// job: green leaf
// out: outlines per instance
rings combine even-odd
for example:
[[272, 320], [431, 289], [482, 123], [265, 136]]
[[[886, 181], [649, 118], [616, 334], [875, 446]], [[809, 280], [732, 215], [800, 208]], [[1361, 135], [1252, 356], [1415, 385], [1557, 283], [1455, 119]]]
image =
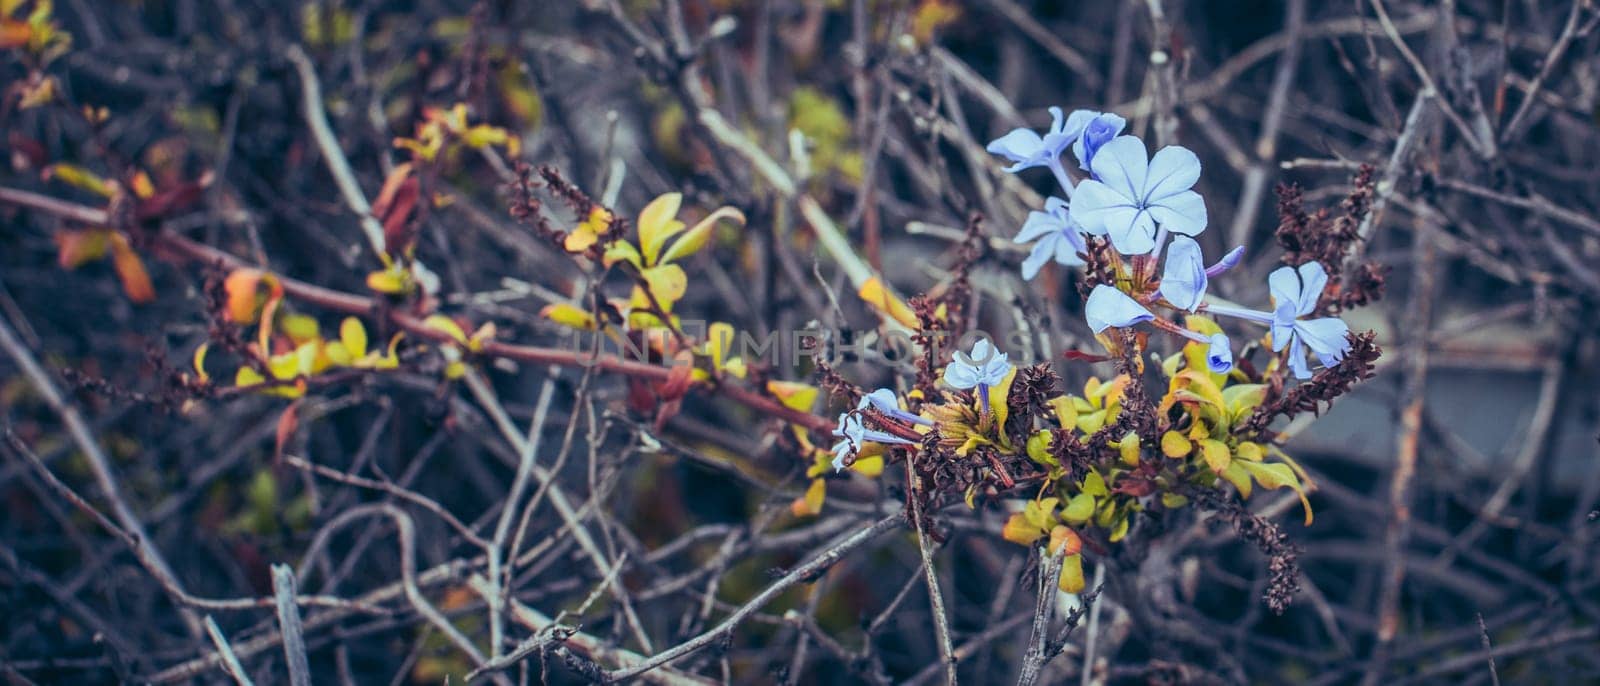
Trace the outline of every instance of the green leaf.
[[1039, 464], [1051, 467], [1059, 467], [1058, 460], [1048, 451], [1054, 439], [1051, 431], [1042, 430], [1035, 433], [1028, 438], [1025, 448], [1028, 456], [1034, 461]]
[[1081, 490], [1084, 493], [1095, 496], [1103, 496], [1108, 494], [1109, 492], [1103, 477], [1096, 471], [1090, 470], [1087, 474], [1083, 482]]
[[1094, 496], [1087, 493], [1079, 493], [1070, 500], [1062, 513], [1063, 520], [1070, 524], [1077, 526], [1086, 523], [1094, 514], [1096, 501]]

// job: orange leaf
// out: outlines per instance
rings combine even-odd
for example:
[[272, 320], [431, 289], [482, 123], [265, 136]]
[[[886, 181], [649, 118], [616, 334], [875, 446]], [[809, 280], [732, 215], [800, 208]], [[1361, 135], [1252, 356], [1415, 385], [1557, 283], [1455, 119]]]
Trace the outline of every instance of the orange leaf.
[[109, 237], [113, 260], [113, 265], [122, 283], [123, 289], [131, 301], [138, 304], [148, 303], [155, 299], [155, 292], [150, 278], [142, 260], [120, 233], [110, 232]]
[[224, 281], [224, 288], [227, 298], [227, 306], [226, 313], [231, 321], [241, 324], [251, 324], [257, 320], [257, 308], [259, 303], [260, 287], [264, 282], [271, 290], [271, 297], [275, 299], [282, 296], [282, 287], [270, 274], [254, 268], [242, 268], [231, 272]]
[[0, 18], [0, 49], [9, 49], [27, 45], [32, 35], [32, 30], [27, 23], [7, 18]]

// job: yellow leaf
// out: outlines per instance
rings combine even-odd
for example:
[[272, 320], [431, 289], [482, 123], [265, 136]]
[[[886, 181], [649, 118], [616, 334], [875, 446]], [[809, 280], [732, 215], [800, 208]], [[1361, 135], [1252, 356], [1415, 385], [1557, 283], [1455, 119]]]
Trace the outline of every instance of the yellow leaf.
[[1252, 492], [1253, 484], [1248, 472], [1242, 468], [1240, 461], [1229, 465], [1219, 476], [1236, 487], [1242, 498], [1249, 498]]
[[368, 337], [362, 322], [357, 317], [347, 317], [340, 323], [340, 339], [345, 350], [351, 355], [357, 358], [363, 357], [367, 354]]
[[1009, 434], [1003, 429], [1009, 415], [1008, 395], [1017, 373], [1017, 368], [1013, 366], [1004, 379], [999, 383], [989, 388], [987, 400], [994, 416], [995, 426], [999, 428], [998, 434], [1004, 447], [1010, 449]]
[[457, 322], [443, 314], [435, 314], [426, 318], [423, 323], [427, 327], [447, 334], [459, 344], [465, 345], [468, 340], [466, 334]]
[[410, 273], [397, 265], [391, 268], [372, 272], [368, 274], [366, 282], [369, 289], [375, 292], [391, 295], [399, 295], [407, 292], [411, 286]]
[[863, 283], [858, 292], [858, 296], [882, 315], [886, 316], [909, 328], [916, 329], [919, 324], [917, 317], [913, 311], [887, 288], [879, 277], [873, 276]]
[[1060, 591], [1074, 594], [1082, 592], [1086, 586], [1086, 582], [1084, 574], [1081, 553], [1067, 556], [1064, 560], [1058, 585]]
[[1161, 444], [1163, 454], [1170, 458], [1181, 458], [1189, 454], [1193, 447], [1190, 441], [1179, 432], [1169, 430], [1162, 435]]
[[808, 412], [813, 407], [819, 392], [817, 387], [802, 383], [786, 381], [773, 380], [767, 382], [766, 387], [769, 393], [778, 398], [783, 405], [797, 411]]
[[668, 264], [647, 268], [641, 272], [641, 276], [645, 281], [662, 309], [670, 312], [673, 305], [683, 296], [687, 289], [687, 275], [679, 265]]
[[885, 462], [882, 454], [878, 455], [866, 456], [866, 452], [865, 448], [850, 467], [851, 470], [870, 478], [875, 478], [881, 475], [885, 466]]
[[637, 248], [632, 244], [624, 240], [617, 240], [609, 245], [602, 257], [602, 265], [608, 268], [620, 261], [627, 261], [638, 269], [643, 269], [642, 259]]
[[724, 369], [727, 354], [733, 346], [735, 330], [731, 324], [724, 322], [714, 322], [708, 328], [704, 346], [705, 354], [711, 358], [714, 369], [720, 370]]
[[1045, 534], [1039, 527], [1029, 521], [1028, 517], [1023, 513], [1012, 513], [1002, 528], [1002, 536], [1005, 540], [1022, 545], [1029, 545]]
[[236, 373], [234, 383], [236, 387], [244, 388], [261, 384], [266, 380], [253, 368], [246, 366], [241, 366]]
[[1280, 463], [1241, 462], [1237, 463], [1253, 476], [1257, 483], [1270, 490], [1287, 487], [1295, 491], [1302, 503], [1305, 515], [1304, 524], [1309, 527], [1313, 521], [1313, 513], [1305, 491], [1295, 474], [1288, 465]]
[[1213, 472], [1220, 474], [1229, 466], [1232, 460], [1230, 450], [1226, 444], [1215, 439], [1206, 439], [1200, 440], [1200, 445], [1203, 459]]
[[209, 349], [209, 341], [198, 346], [195, 351], [193, 357], [193, 366], [202, 382], [208, 382], [210, 378], [204, 367], [205, 358]]
[[613, 218], [610, 212], [596, 204], [591, 210], [590, 215], [571, 232], [566, 237], [564, 241], [564, 247], [568, 252], [581, 253], [597, 242], [600, 236], [609, 229]]
[[132, 177], [130, 181], [131, 189], [138, 198], [143, 199], [148, 199], [154, 195], [155, 191], [154, 184], [148, 173], [142, 170], [138, 170]]
[[267, 362], [268, 371], [274, 379], [284, 381], [293, 379], [298, 375], [300, 366], [297, 350], [270, 357]]
[[1065, 429], [1070, 429], [1076, 427], [1078, 414], [1076, 407], [1069, 396], [1059, 396], [1048, 401], [1055, 413], [1060, 426]]
[[662, 247], [667, 239], [684, 230], [685, 225], [675, 218], [682, 204], [682, 193], [672, 192], [657, 197], [642, 210], [637, 219], [640, 245], [646, 265], [654, 265]]
[[279, 330], [289, 337], [292, 342], [298, 345], [318, 338], [320, 331], [319, 325], [315, 318], [305, 314], [287, 314], [280, 318], [279, 325]]
[[104, 178], [85, 168], [71, 164], [60, 163], [50, 165], [43, 170], [43, 177], [48, 180], [55, 179], [81, 189], [86, 190], [109, 199], [115, 196], [117, 192], [117, 184]]
[[1264, 452], [1260, 444], [1249, 442], [1241, 442], [1236, 446], [1235, 455], [1241, 459], [1253, 462], [1261, 462], [1264, 457]]
[[597, 322], [594, 316], [589, 312], [567, 303], [554, 303], [543, 308], [540, 312], [540, 316], [562, 325], [581, 330], [592, 331], [597, 328]]
[[351, 354], [345, 344], [341, 341], [334, 341], [324, 346], [323, 353], [328, 363], [335, 366], [349, 366], [355, 361], [356, 357]]
[[812, 481], [806, 492], [801, 498], [797, 498], [791, 505], [791, 513], [798, 517], [814, 516], [820, 513], [826, 494], [826, 485], [824, 480], [819, 478]]
[[747, 221], [742, 213], [731, 207], [722, 207], [713, 212], [687, 231], [660, 257], [659, 262], [665, 264], [692, 255], [702, 249], [709, 240], [715, 228], [717, 221], [725, 219], [736, 222], [742, 226]]
[[1133, 467], [1138, 466], [1140, 459], [1141, 440], [1137, 433], [1130, 431], [1118, 444], [1121, 461], [1126, 465]]

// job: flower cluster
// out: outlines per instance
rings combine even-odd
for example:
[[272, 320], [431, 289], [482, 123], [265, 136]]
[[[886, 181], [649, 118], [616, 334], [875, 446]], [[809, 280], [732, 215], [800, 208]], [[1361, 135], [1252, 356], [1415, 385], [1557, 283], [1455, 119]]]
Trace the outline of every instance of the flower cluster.
[[[1204, 334], [1158, 316], [1152, 308], [1164, 308], [1183, 315], [1221, 315], [1269, 326], [1273, 352], [1287, 351], [1287, 363], [1299, 379], [1311, 377], [1305, 350], [1309, 349], [1324, 367], [1336, 364], [1349, 348], [1347, 324], [1335, 317], [1307, 318], [1317, 310], [1328, 276], [1317, 262], [1276, 269], [1267, 280], [1274, 304], [1271, 311], [1254, 310], [1206, 299], [1209, 280], [1239, 264], [1244, 247], [1237, 247], [1208, 267], [1195, 237], [1207, 229], [1208, 217], [1204, 200], [1193, 188], [1202, 171], [1195, 153], [1181, 146], [1164, 146], [1151, 157], [1144, 142], [1136, 136], [1120, 135], [1126, 121], [1118, 115], [1079, 109], [1063, 119], [1060, 108], [1051, 108], [1053, 126], [1043, 137], [1029, 129], [1016, 129], [989, 144], [988, 150], [1012, 160], [1011, 173], [1042, 165], [1051, 169], [1068, 200], [1051, 196], [1042, 211], [1031, 212], [1015, 241], [1034, 245], [1022, 268], [1024, 278], [1032, 280], [1050, 259], [1064, 266], [1083, 266], [1089, 237], [1103, 237], [1113, 249], [1115, 283], [1095, 285], [1086, 302], [1086, 320], [1095, 334], [1145, 323], [1207, 346], [1209, 371], [1226, 374], [1234, 365], [1231, 344], [1225, 333]], [[1075, 181], [1060, 160], [1070, 146], [1087, 178]], [[1150, 278], [1165, 248], [1165, 261], [1158, 279]]]
[[[1011, 173], [1042, 166], [1051, 170], [1062, 191], [1028, 216], [1015, 239], [1033, 248], [1022, 265], [1022, 277], [1033, 280], [1050, 262], [1086, 271], [1085, 322], [1117, 360], [1117, 374], [1106, 381], [1091, 377], [1080, 393], [1064, 393], [1050, 365], [1018, 367], [987, 338], [947, 358], [930, 349], [912, 391], [901, 396], [888, 387], [865, 392], [824, 368], [824, 387], [853, 399], [854, 407], [839, 414], [831, 451], [798, 439], [813, 457], [811, 486], [793, 508], [797, 514], [816, 514], [822, 503], [826, 478], [849, 470], [869, 477], [881, 474], [886, 464], [902, 462], [916, 475], [916, 498], [962, 493], [973, 507], [979, 496], [1004, 499], [1010, 492], [1032, 494], [1013, 511], [1001, 532], [1006, 539], [1026, 546], [1042, 540], [1064, 559], [1059, 586], [1070, 593], [1084, 589], [1083, 559], [1128, 536], [1142, 512], [1179, 509], [1229, 486], [1245, 499], [1256, 489], [1290, 489], [1299, 495], [1310, 523], [1309, 476], [1277, 446], [1266, 424], [1272, 417], [1329, 398], [1325, 391], [1303, 394], [1283, 387], [1284, 376], [1312, 377], [1308, 354], [1331, 370], [1303, 389], [1342, 389], [1361, 377], [1375, 355], [1368, 337], [1351, 337], [1347, 324], [1332, 315], [1338, 295], [1323, 298], [1330, 278], [1317, 258], [1272, 272], [1267, 282], [1272, 305], [1263, 311], [1242, 307], [1208, 295], [1210, 281], [1241, 264], [1242, 247], [1208, 262], [1197, 239], [1209, 224], [1204, 199], [1194, 189], [1202, 167], [1195, 153], [1175, 145], [1150, 153], [1118, 115], [1083, 110], [1067, 115], [1052, 107], [1052, 126], [1044, 134], [1020, 128], [991, 143], [987, 149], [1012, 160]], [[1232, 342], [1214, 317], [1231, 317], [1255, 328], [1279, 357], [1263, 368], [1236, 362]], [[1165, 392], [1146, 388], [1146, 338], [1130, 328], [1154, 327], [1184, 342], [1180, 351], [1159, 360]], [[918, 297], [911, 305], [921, 329], [950, 322], [938, 301]], [[1069, 147], [1079, 163], [1071, 170], [1062, 160]]]

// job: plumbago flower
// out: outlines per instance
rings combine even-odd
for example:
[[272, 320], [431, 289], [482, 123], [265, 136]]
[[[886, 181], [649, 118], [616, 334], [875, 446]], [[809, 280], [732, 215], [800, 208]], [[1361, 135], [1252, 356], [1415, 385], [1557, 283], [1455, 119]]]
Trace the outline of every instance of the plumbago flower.
[[1117, 136], [1126, 127], [1126, 120], [1118, 115], [1083, 109], [1076, 110], [1064, 118], [1060, 107], [1049, 107], [1053, 123], [1043, 136], [1028, 128], [1017, 128], [987, 144], [986, 151], [1009, 158], [1014, 164], [1004, 170], [1011, 173], [1042, 166], [1049, 168], [1066, 194], [1072, 196], [1075, 186], [1059, 159], [1066, 148], [1071, 146], [1083, 169], [1090, 170], [1090, 161], [1103, 145]]
[[1119, 289], [1101, 283], [1093, 289], [1085, 305], [1086, 318], [1091, 328], [1097, 335], [1109, 328], [1126, 328], [1145, 322], [1152, 322], [1164, 330], [1200, 344], [1207, 346], [1207, 365], [1211, 372], [1221, 374], [1231, 371], [1233, 364], [1230, 341], [1226, 335], [1220, 332], [1209, 335], [1178, 326], [1156, 316], [1147, 308]]
[[1081, 168], [1092, 173], [1092, 160], [1100, 148], [1120, 134], [1126, 126], [1126, 119], [1112, 113], [1101, 113], [1095, 112], [1078, 139], [1073, 145], [1073, 150], [1080, 163]]
[[1207, 214], [1203, 198], [1191, 189], [1199, 177], [1201, 165], [1194, 153], [1180, 146], [1165, 146], [1151, 159], [1142, 140], [1133, 136], [1118, 136], [1098, 149], [1090, 166], [1094, 177], [1079, 184], [1070, 209], [1070, 216], [1092, 235], [1107, 235], [1115, 249], [1125, 255], [1141, 255], [1154, 251], [1158, 246], [1157, 229], [1192, 236], [1200, 234], [1207, 226]]
[[[894, 426], [893, 421], [916, 426], [930, 427], [934, 424], [927, 419], [901, 409], [895, 393], [887, 388], [880, 388], [862, 397], [854, 411], [839, 414], [838, 426], [832, 434], [842, 439], [834, 445], [832, 465], [837, 473], [846, 467], [848, 458], [859, 453], [864, 443], [873, 442], [888, 445], [912, 445], [916, 442], [895, 433], [867, 429], [862, 419], [863, 411], [870, 409], [879, 413]], [[908, 427], [896, 426], [904, 434]]]
[[996, 155], [1005, 155], [1014, 164], [1004, 170], [1014, 174], [1024, 170], [1031, 170], [1037, 166], [1061, 166], [1061, 152], [1083, 133], [1083, 126], [1087, 126], [1094, 114], [1085, 110], [1072, 111], [1072, 117], [1061, 118], [1061, 107], [1050, 107], [1050, 129], [1042, 136], [1029, 128], [1017, 128], [990, 142], [986, 149]]
[[943, 380], [951, 386], [963, 390], [975, 389], [982, 407], [987, 408], [989, 399], [989, 388], [1001, 384], [1013, 369], [1007, 354], [999, 352], [988, 339], [981, 339], [974, 346], [970, 356], [964, 356], [958, 352], [946, 368]]
[[[1114, 543], [1127, 536], [1139, 512], [1181, 509], [1194, 497], [1213, 504], [1211, 491], [1231, 487], [1243, 500], [1256, 489], [1290, 489], [1300, 495], [1308, 526], [1312, 522], [1304, 471], [1276, 445], [1267, 423], [1338, 394], [1369, 373], [1377, 352], [1369, 337], [1349, 337], [1349, 327], [1336, 318], [1311, 318], [1329, 279], [1317, 262], [1275, 271], [1268, 280], [1274, 304], [1270, 311], [1249, 310], [1208, 299], [1210, 281], [1240, 264], [1244, 250], [1239, 246], [1209, 266], [1197, 237], [1209, 224], [1204, 199], [1193, 190], [1202, 167], [1188, 149], [1169, 145], [1151, 156], [1140, 138], [1122, 134], [1127, 122], [1115, 114], [1079, 110], [1065, 118], [1053, 107], [1054, 125], [1046, 136], [1018, 129], [989, 146], [1017, 163], [1007, 171], [1047, 165], [1055, 172], [1070, 200], [1050, 197], [1042, 210], [1030, 213], [1015, 241], [1033, 244], [1021, 274], [1030, 281], [1047, 262], [1085, 267], [1091, 288], [1084, 304], [1086, 324], [1120, 364], [1118, 376], [1105, 382], [1092, 378], [1079, 396], [1055, 391], [1059, 379], [1046, 364], [1017, 369], [986, 340], [951, 362], [943, 374], [948, 386], [975, 390], [982, 402], [975, 408], [961, 393], [923, 399], [919, 409], [935, 424], [915, 427], [927, 438], [919, 448], [939, 457], [907, 464], [956, 468], [967, 485], [968, 503], [984, 486], [1004, 495], [1024, 477], [1044, 478], [1029, 502], [1011, 515], [1001, 533], [1006, 539], [1029, 547], [1048, 539], [1048, 550], [1065, 555], [1059, 588], [1072, 593], [1084, 588], [1082, 561], [1085, 539]], [[1235, 365], [1229, 337], [1210, 315], [1239, 317], [1271, 329], [1271, 344], [1298, 378], [1307, 378], [1306, 348], [1327, 366], [1350, 356], [1362, 364], [1343, 364], [1329, 382], [1284, 389], [1285, 368]], [[1263, 549], [1275, 558], [1268, 605], [1279, 612], [1294, 592], [1293, 560]], [[1180, 350], [1165, 356], [1147, 355], [1148, 338], [1114, 330], [1150, 326], [1187, 341]], [[1089, 178], [1073, 186], [1057, 160], [1068, 141]], [[1167, 387], [1158, 402], [1143, 362], [1155, 358]], [[895, 396], [887, 394], [865, 406], [884, 405], [883, 420], [914, 428], [893, 416]]]
[[1067, 201], [1052, 197], [1047, 199], [1044, 211], [1031, 211], [1014, 241], [1019, 244], [1035, 242], [1028, 257], [1024, 260], [1021, 271], [1025, 280], [1032, 280], [1046, 263], [1052, 259], [1063, 266], [1081, 266], [1085, 264], [1078, 254], [1087, 250], [1080, 228], [1069, 218]]
[[1275, 305], [1272, 313], [1212, 303], [1205, 305], [1205, 311], [1270, 325], [1273, 352], [1288, 350], [1288, 363], [1298, 379], [1306, 379], [1312, 375], [1306, 361], [1306, 347], [1316, 356], [1323, 366], [1332, 366], [1338, 363], [1350, 349], [1348, 324], [1337, 318], [1302, 319], [1315, 309], [1328, 280], [1325, 270], [1319, 262], [1309, 262], [1296, 268], [1282, 267], [1271, 273], [1267, 282]]

